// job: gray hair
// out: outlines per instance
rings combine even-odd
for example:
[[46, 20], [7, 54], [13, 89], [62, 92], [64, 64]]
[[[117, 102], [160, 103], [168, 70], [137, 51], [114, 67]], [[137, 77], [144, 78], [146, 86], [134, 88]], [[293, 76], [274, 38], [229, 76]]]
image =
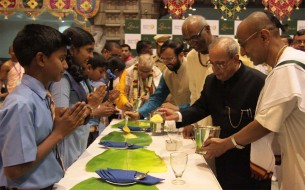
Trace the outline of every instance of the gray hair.
[[229, 58], [233, 58], [235, 55], [239, 53], [239, 45], [233, 38], [227, 37], [221, 37], [214, 39], [210, 45], [209, 46], [208, 50], [215, 48], [221, 48], [225, 49], [227, 54]]
[[152, 68], [154, 64], [154, 62], [152, 56], [149, 54], [143, 54], [139, 56], [139, 60], [138, 62], [139, 66], [150, 68]]
[[208, 24], [205, 18], [206, 17], [204, 17], [200, 15], [192, 15], [188, 17], [187, 17], [184, 22], [183, 24], [188, 23], [195, 23], [200, 22], [198, 23], [203, 23], [203, 25], [207, 25]]

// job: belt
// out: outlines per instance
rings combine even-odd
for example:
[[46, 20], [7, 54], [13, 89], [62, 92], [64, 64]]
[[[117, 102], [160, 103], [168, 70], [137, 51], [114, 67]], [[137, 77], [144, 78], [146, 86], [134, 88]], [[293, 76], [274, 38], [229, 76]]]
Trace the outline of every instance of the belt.
[[30, 189], [18, 188], [1, 186], [0, 189], [1, 190], [52, 190], [53, 189], [53, 185], [51, 185], [45, 188], [39, 189]]

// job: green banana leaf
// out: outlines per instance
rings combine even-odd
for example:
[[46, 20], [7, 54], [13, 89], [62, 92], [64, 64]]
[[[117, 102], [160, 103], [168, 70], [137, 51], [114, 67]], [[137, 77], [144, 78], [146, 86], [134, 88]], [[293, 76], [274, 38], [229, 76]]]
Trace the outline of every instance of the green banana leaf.
[[126, 139], [124, 136], [124, 132], [114, 131], [112, 132], [111, 132], [102, 138], [101, 139], [100, 141], [105, 141], [122, 142], [126, 142], [131, 144], [135, 144], [141, 146], [148, 146], [152, 143], [152, 139], [150, 135], [146, 133], [140, 132], [133, 132], [131, 133], [137, 136], [137, 138], [130, 139]]
[[71, 190], [112, 190], [153, 190], [158, 190], [158, 188], [154, 185], [146, 185], [137, 183], [137, 184], [127, 186], [123, 186], [113, 185], [106, 182], [98, 178], [90, 178], [86, 180], [81, 182], [74, 186]]
[[[128, 126], [140, 127], [144, 129], [147, 128], [151, 127], [150, 126], [150, 122], [147, 120], [129, 120], [128, 122]], [[112, 125], [112, 128], [117, 128], [121, 126], [124, 126], [125, 125], [125, 121], [124, 120], [116, 124]]]
[[111, 149], [113, 148], [107, 150], [101, 154], [96, 156], [92, 159], [86, 164], [86, 170], [90, 172], [95, 172], [96, 170], [109, 168], [116, 169], [135, 170], [141, 172], [158, 173], [167, 172], [167, 167], [165, 163], [162, 158], [161, 158], [152, 151], [145, 149], [136, 149], [132, 150], [128, 149]]

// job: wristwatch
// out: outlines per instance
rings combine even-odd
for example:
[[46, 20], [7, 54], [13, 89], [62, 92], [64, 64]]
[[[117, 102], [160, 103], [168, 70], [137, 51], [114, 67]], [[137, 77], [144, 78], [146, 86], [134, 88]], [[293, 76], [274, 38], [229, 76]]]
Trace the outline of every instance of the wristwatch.
[[232, 135], [231, 140], [233, 144], [234, 144], [235, 148], [240, 149], [244, 149], [245, 147], [236, 143], [235, 139]]

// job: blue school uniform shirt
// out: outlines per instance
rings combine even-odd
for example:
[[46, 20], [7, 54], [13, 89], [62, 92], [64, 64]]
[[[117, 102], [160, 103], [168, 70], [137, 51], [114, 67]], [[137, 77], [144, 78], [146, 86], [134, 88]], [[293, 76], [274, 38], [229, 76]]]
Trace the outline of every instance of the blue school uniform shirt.
[[55, 151], [54, 149], [35, 167], [20, 178], [16, 180], [10, 180], [5, 177], [3, 167], [18, 165], [33, 161], [36, 159], [37, 147], [43, 140], [47, 138], [52, 131], [53, 127], [53, 122], [50, 109], [48, 107], [48, 102], [46, 98], [46, 92], [45, 88], [41, 82], [30, 76], [25, 74], [20, 85], [11, 93], [5, 99], [2, 109], [0, 109], [0, 186], [16, 187], [21, 188], [45, 188], [59, 181], [63, 176], [63, 172], [56, 158]]

